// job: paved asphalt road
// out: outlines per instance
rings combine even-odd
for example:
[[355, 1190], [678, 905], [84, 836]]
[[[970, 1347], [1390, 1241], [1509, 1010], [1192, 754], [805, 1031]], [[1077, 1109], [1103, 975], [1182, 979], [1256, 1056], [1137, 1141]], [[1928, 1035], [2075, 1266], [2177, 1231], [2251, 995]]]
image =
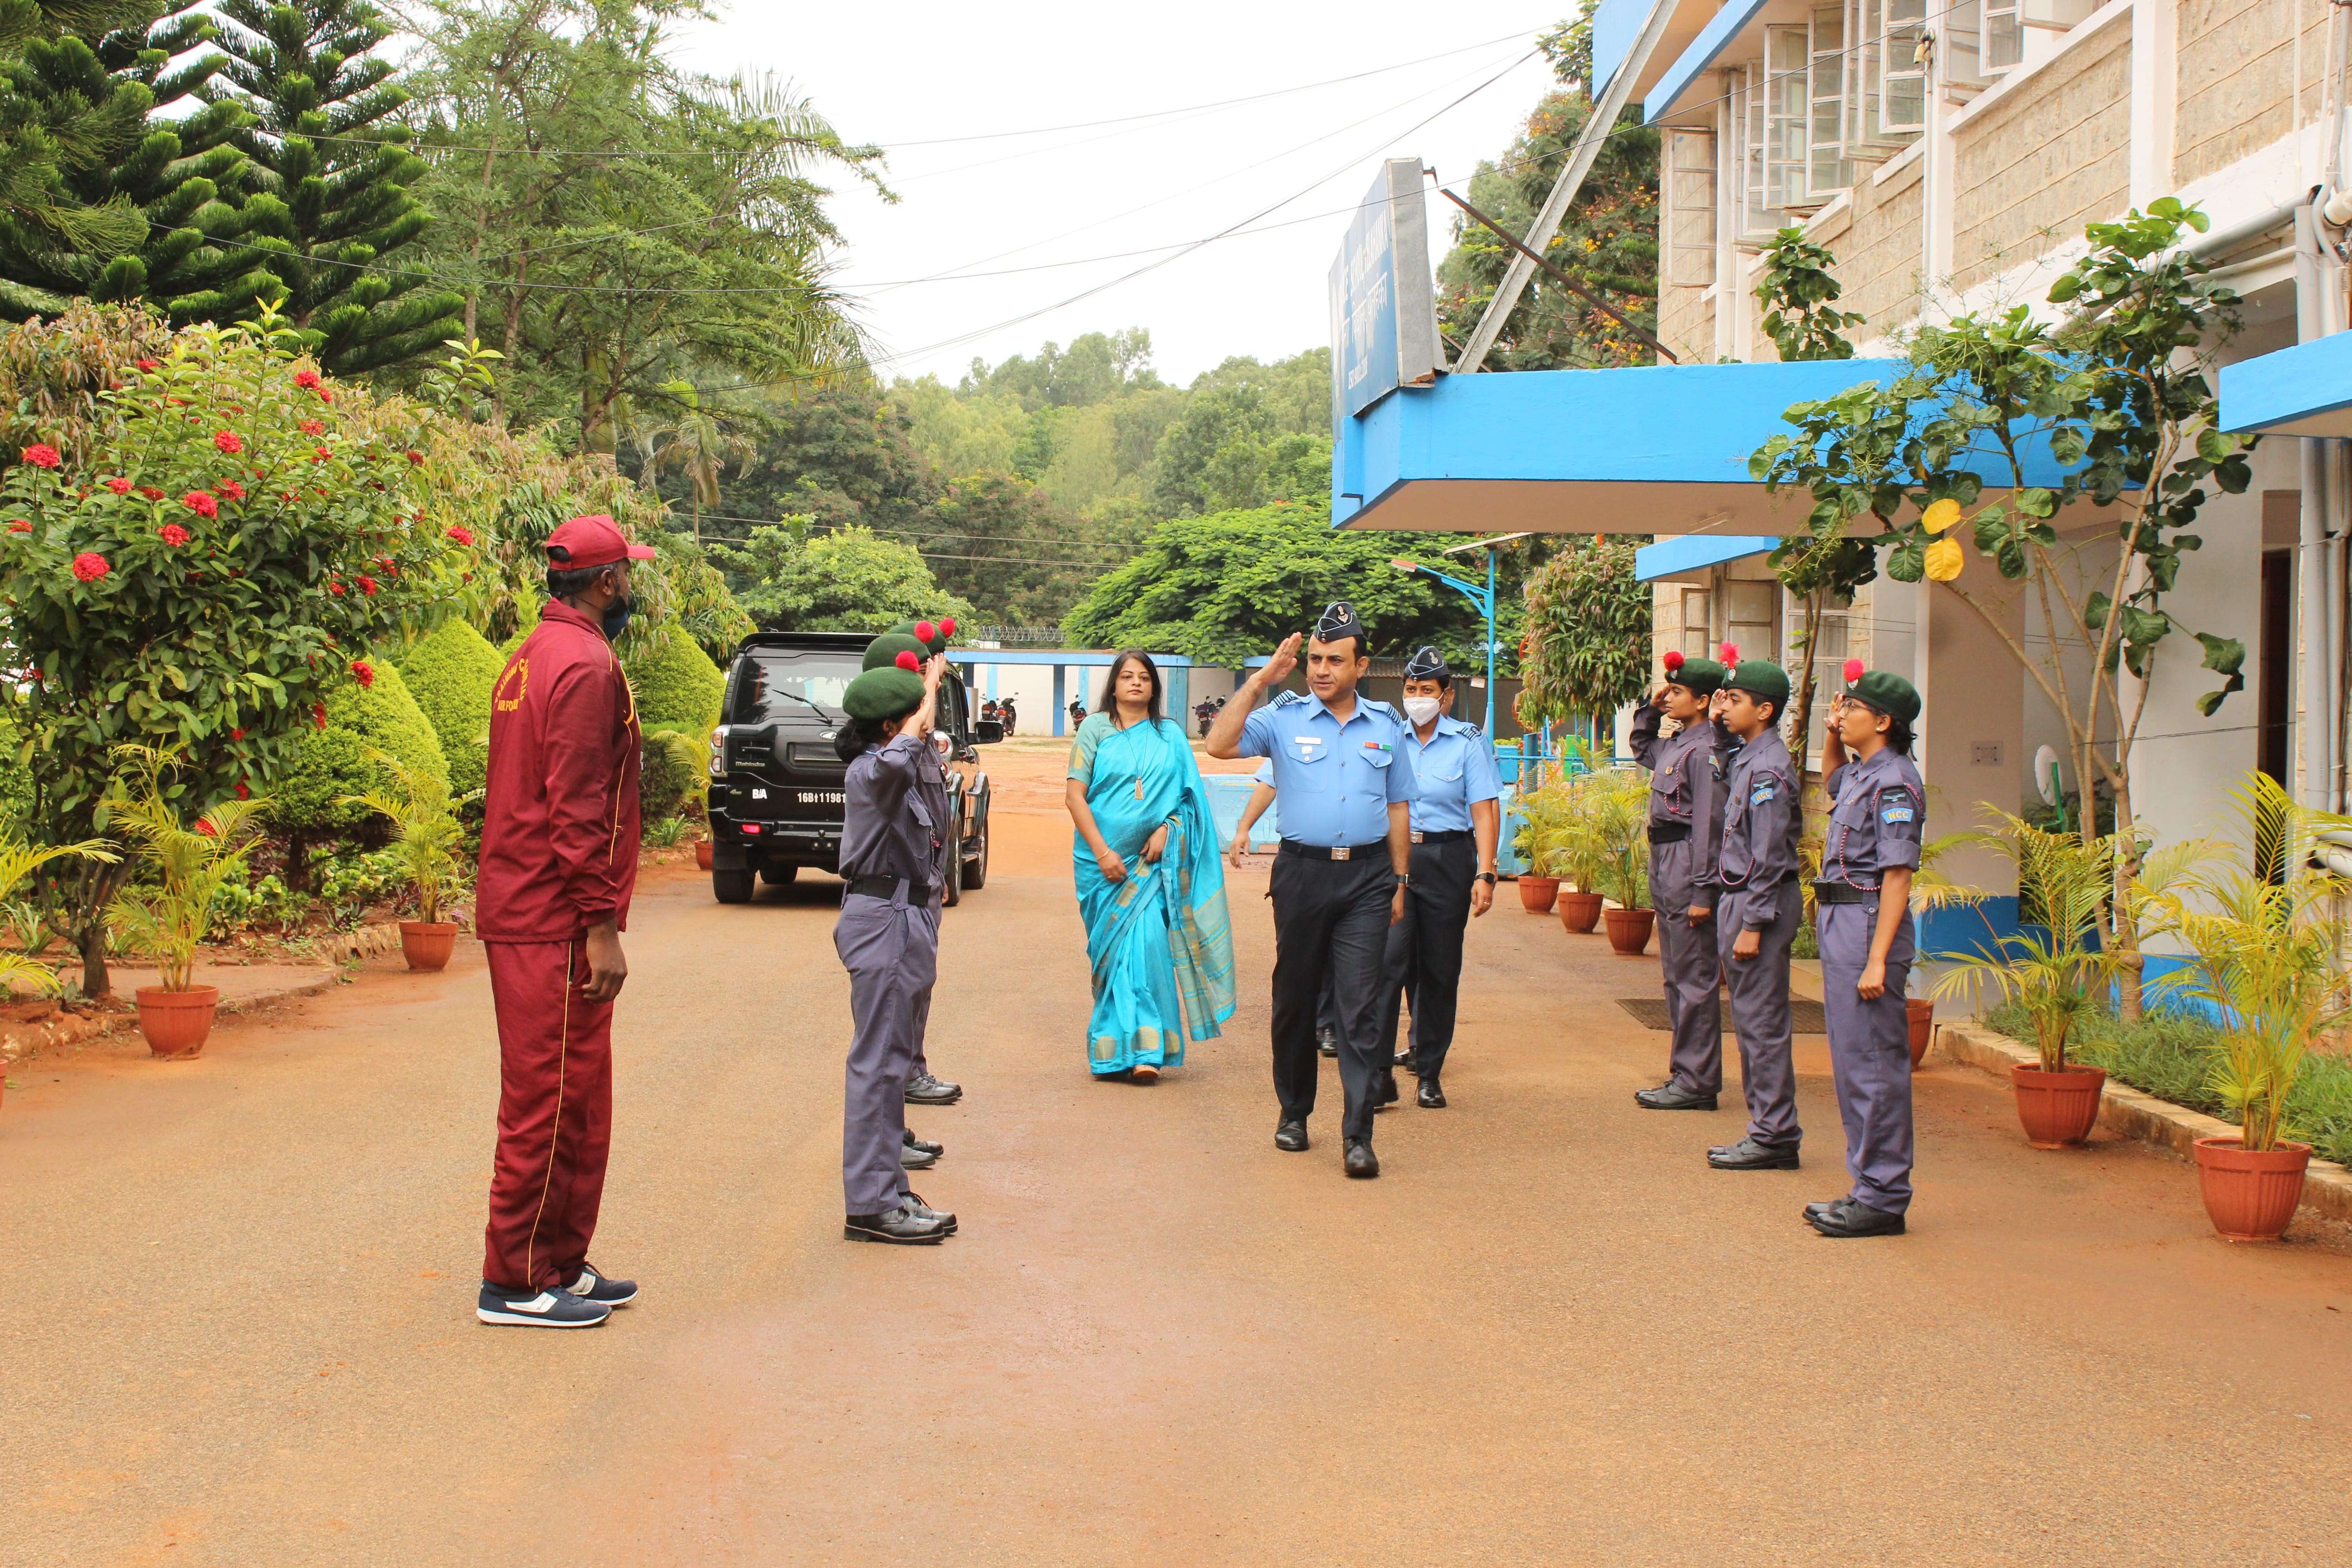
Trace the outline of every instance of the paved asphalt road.
[[220, 1031], [201, 1063], [166, 1067], [118, 1042], [23, 1069], [0, 1120], [0, 1563], [15, 1565], [941, 1564], [2317, 1564], [2352, 1561], [2352, 1248], [2306, 1221], [2287, 1246], [2235, 1249], [2211, 1238], [2187, 1165], [2129, 1144], [2040, 1155], [2023, 1146], [2001, 1087], [1950, 1066], [1922, 1079], [1922, 1195], [1907, 1238], [1840, 1245], [1813, 1237], [1797, 1210], [1843, 1184], [1822, 1041], [1801, 1041], [1808, 1169], [1748, 1176], [1706, 1171], [1700, 1150], [1738, 1134], [1736, 1114], [1645, 1114], [1628, 1097], [1658, 1074], [1665, 1047], [1614, 1005], [1654, 986], [1655, 969], [1504, 906], [1475, 930], [1450, 1110], [1383, 1115], [1380, 1182], [1340, 1178], [1333, 1075], [1310, 1154], [1276, 1153], [1264, 1040], [1271, 940], [1261, 868], [1235, 879], [1242, 1013], [1156, 1089], [1088, 1081], [1078, 1051], [1088, 996], [1079, 923], [1057, 864], [1066, 827], [1006, 816], [992, 884], [948, 919], [931, 1057], [970, 1096], [916, 1124], [950, 1150], [919, 1188], [962, 1216], [963, 1235], [937, 1251], [851, 1246], [838, 1238], [837, 1124], [846, 986], [829, 945], [829, 881], [723, 909], [688, 871], [656, 874], [640, 893], [621, 1018], [614, 1153], [596, 1261], [646, 1283], [642, 1302], [586, 1334], [489, 1330], [471, 1319], [496, 1075], [484, 967], [470, 943], [442, 977], [375, 966], [334, 995]]

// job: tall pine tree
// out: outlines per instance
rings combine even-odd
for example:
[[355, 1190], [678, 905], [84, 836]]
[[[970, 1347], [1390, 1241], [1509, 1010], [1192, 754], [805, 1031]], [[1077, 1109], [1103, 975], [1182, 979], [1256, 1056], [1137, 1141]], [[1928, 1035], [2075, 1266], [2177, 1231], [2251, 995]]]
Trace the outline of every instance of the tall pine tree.
[[53, 293], [116, 300], [148, 300], [180, 321], [235, 314], [267, 274], [256, 275], [252, 254], [236, 242], [247, 220], [239, 211], [247, 160], [230, 138], [251, 117], [233, 101], [205, 102], [193, 112], [163, 119], [157, 111], [197, 94], [226, 60], [209, 48], [188, 59], [215, 36], [210, 19], [194, 10], [198, 0], [171, 0], [128, 26], [93, 37], [68, 35], [28, 42], [11, 78], [15, 89], [37, 103], [45, 121], [85, 116], [107, 128], [89, 153], [63, 170], [65, 188], [87, 208], [128, 207], [142, 221], [138, 246], [115, 256], [81, 248], [27, 256], [7, 269], [15, 281]]
[[139, 247], [148, 226], [126, 202], [90, 205], [74, 193], [76, 174], [104, 164], [110, 153], [134, 137], [145, 110], [135, 90], [109, 90], [98, 103], [73, 97], [59, 100], [46, 93], [27, 62], [30, 52], [76, 35], [100, 35], [118, 26], [135, 26], [152, 11], [144, 0], [0, 0], [0, 314], [17, 319], [63, 308], [66, 298], [40, 280], [57, 268], [89, 257], [113, 258]]
[[221, 74], [257, 119], [236, 138], [254, 166], [253, 193], [246, 201], [249, 242], [285, 290], [280, 308], [310, 339], [313, 353], [332, 374], [352, 374], [403, 363], [460, 334], [463, 300], [393, 259], [425, 230], [429, 215], [408, 187], [427, 172], [402, 128], [387, 121], [409, 96], [391, 81], [394, 62], [373, 54], [391, 30], [368, 0], [221, 0], [221, 46], [232, 58]]

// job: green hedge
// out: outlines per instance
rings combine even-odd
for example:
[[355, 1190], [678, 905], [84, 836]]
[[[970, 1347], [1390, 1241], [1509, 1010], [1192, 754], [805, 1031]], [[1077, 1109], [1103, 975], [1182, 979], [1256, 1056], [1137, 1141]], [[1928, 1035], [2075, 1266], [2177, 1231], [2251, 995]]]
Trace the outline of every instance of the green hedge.
[[312, 732], [299, 750], [292, 769], [268, 783], [261, 792], [269, 797], [268, 820], [278, 831], [315, 837], [348, 833], [374, 818], [366, 809], [337, 804], [341, 796], [363, 793], [383, 784], [382, 771], [366, 757], [368, 748], [379, 749], [446, 783], [450, 768], [433, 728], [397, 669], [385, 661], [375, 661], [373, 685], [363, 689], [353, 681], [337, 689], [327, 700], [328, 725]]
[[725, 681], [722, 672], [692, 639], [673, 626], [661, 628], [635, 658], [624, 661], [635, 692], [640, 724], [668, 726], [699, 734], [719, 723]]
[[448, 766], [450, 787], [458, 795], [483, 788], [492, 689], [507, 661], [495, 647], [466, 620], [452, 616], [440, 628], [408, 649], [399, 663], [407, 688], [434, 730]]
[[647, 823], [679, 815], [698, 794], [707, 778], [707, 748], [704, 740], [677, 729], [657, 728], [645, 731], [640, 791], [642, 818]]

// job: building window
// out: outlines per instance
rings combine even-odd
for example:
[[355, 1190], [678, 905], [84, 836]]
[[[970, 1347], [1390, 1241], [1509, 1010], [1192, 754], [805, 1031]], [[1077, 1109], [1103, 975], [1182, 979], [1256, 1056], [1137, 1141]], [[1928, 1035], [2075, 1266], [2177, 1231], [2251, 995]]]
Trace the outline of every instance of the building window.
[[1708, 590], [1702, 588], [1685, 588], [1681, 595], [1681, 612], [1678, 631], [1680, 650], [1688, 658], [1708, 657], [1711, 618], [1711, 596]]
[[1810, 46], [1811, 71], [1811, 163], [1808, 178], [1811, 190], [1821, 193], [1841, 190], [1852, 184], [1851, 166], [1845, 156], [1845, 88], [1847, 70], [1845, 14], [1841, 7], [1816, 8], [1811, 15]]
[[1759, 581], [1732, 579], [1725, 582], [1727, 622], [1723, 639], [1739, 647], [1742, 658], [1778, 659], [1784, 656], [1779, 638], [1779, 615], [1781, 589], [1777, 580]]
[[1985, 71], [1999, 71], [2019, 65], [2023, 58], [2023, 32], [2018, 0], [1982, 0], [1982, 61]]
[[1665, 136], [1668, 220], [1665, 236], [1665, 280], [1674, 286], [1704, 288], [1715, 282], [1716, 184], [1716, 139], [1712, 132], [1670, 129]]

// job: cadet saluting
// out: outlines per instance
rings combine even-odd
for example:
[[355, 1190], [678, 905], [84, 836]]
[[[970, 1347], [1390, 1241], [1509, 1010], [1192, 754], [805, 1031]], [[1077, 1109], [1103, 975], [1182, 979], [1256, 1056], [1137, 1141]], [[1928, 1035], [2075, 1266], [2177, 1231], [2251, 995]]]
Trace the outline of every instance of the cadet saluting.
[[1317, 1088], [1316, 1013], [1327, 971], [1334, 971], [1341, 1035], [1339, 1063], [1344, 1093], [1344, 1167], [1349, 1177], [1377, 1177], [1380, 1166], [1371, 1148], [1376, 1098], [1387, 1076], [1386, 1044], [1379, 1036], [1380, 981], [1387, 927], [1401, 918], [1411, 877], [1407, 803], [1414, 793], [1412, 766], [1402, 751], [1407, 727], [1391, 708], [1358, 697], [1356, 688], [1369, 668], [1368, 633], [1350, 605], [1336, 601], [1324, 611], [1306, 648], [1310, 697], [1287, 692], [1262, 710], [1254, 705], [1297, 665], [1301, 637], [1289, 636], [1213, 722], [1205, 745], [1212, 757], [1269, 756], [1286, 833], [1270, 879], [1278, 946], [1273, 984], [1272, 1060], [1280, 1113], [1275, 1144], [1286, 1152], [1305, 1151]]
[[1857, 658], [1845, 666], [1848, 691], [1831, 706], [1822, 761], [1832, 805], [1816, 900], [1826, 1019], [1853, 1189], [1845, 1198], [1806, 1206], [1805, 1217], [1820, 1233], [1835, 1238], [1902, 1234], [1910, 1200], [1914, 1144], [1911, 1070], [1904, 996], [1915, 945], [1907, 901], [1924, 826], [1924, 785], [1908, 755], [1921, 700], [1908, 681], [1884, 671], [1864, 671]]
[[[1635, 710], [1631, 741], [1637, 762], [1653, 773], [1649, 822], [1651, 900], [1657, 911], [1663, 977], [1672, 1037], [1669, 1079], [1634, 1097], [1644, 1109], [1715, 1110], [1721, 1084], [1720, 969], [1714, 930], [1715, 870], [1722, 825], [1723, 732], [1710, 717], [1710, 702], [1723, 680], [1724, 666], [1706, 659], [1689, 659], [1675, 649], [1665, 654], [1666, 682]], [[1671, 739], [1657, 736], [1662, 716], [1683, 726]]]
[[1499, 779], [1486, 736], [1478, 727], [1449, 716], [1455, 691], [1452, 674], [1436, 648], [1425, 647], [1413, 653], [1403, 670], [1403, 698], [1413, 735], [1407, 747], [1417, 790], [1409, 808], [1412, 877], [1402, 919], [1389, 929], [1381, 988], [1381, 1048], [1387, 1052], [1395, 1040], [1402, 998], [1409, 996], [1412, 1008], [1410, 1047], [1394, 1060], [1419, 1076], [1418, 1105], [1433, 1109], [1446, 1106], [1440, 1077], [1453, 1037], [1466, 921], [1491, 907], [1499, 826]]
[[1801, 1134], [1796, 1110], [1789, 995], [1790, 951], [1802, 919], [1802, 890], [1798, 882], [1801, 806], [1796, 769], [1777, 726], [1791, 692], [1787, 673], [1768, 660], [1740, 662], [1725, 679], [1723, 723], [1736, 743], [1724, 789], [1726, 804], [1717, 870], [1717, 941], [1741, 1056], [1743, 1091], [1749, 1115], [1747, 1135], [1739, 1143], [1708, 1150], [1710, 1165], [1727, 1170], [1797, 1169]]
[[843, 1168], [847, 1239], [929, 1245], [955, 1233], [955, 1215], [930, 1210], [908, 1187], [903, 1172], [905, 1090], [936, 975], [940, 905], [950, 826], [946, 793], [925, 764], [945, 660], [911, 637], [893, 632], [869, 645], [865, 671], [848, 686], [841, 703], [851, 721], [837, 732], [835, 747], [847, 763], [840, 873], [847, 885], [835, 934], [837, 952], [851, 978], [854, 1031], [845, 1068]]

